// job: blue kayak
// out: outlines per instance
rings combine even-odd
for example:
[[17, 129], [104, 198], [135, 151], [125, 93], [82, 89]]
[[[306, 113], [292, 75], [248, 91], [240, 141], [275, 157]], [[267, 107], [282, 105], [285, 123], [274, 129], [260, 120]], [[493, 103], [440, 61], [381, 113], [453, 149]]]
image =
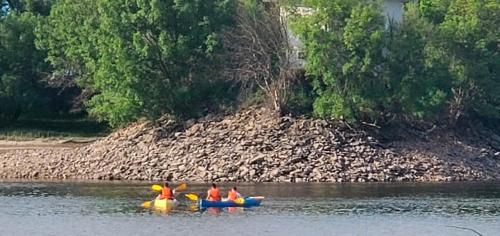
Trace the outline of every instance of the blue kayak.
[[236, 207], [255, 207], [260, 205], [263, 198], [259, 198], [247, 197], [245, 200], [243, 204], [239, 204], [232, 201], [209, 201], [204, 199], [200, 200], [200, 208], [215, 208]]

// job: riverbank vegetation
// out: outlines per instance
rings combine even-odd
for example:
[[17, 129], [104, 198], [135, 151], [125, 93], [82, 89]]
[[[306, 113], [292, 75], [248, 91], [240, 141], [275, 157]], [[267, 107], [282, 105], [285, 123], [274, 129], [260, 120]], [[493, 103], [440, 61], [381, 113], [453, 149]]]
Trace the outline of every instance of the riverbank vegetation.
[[[423, 0], [405, 3], [402, 22], [387, 21], [380, 1], [360, 0], [317, 0], [265, 2], [254, 0], [173, 1], [137, 0], [128, 1], [106, 0], [75, 1], [71, 0], [1, 0], [0, 17], [0, 126], [7, 126], [29, 117], [34, 119], [69, 114], [92, 118], [114, 127], [124, 126], [143, 118], [154, 120], [166, 115], [180, 119], [189, 119], [223, 111], [254, 101], [269, 104], [277, 115], [293, 114], [341, 119], [380, 126], [393, 123], [429, 123], [452, 127], [468, 125], [479, 121], [491, 127], [498, 127], [500, 114], [500, 3], [495, 0]], [[297, 35], [300, 40], [305, 63], [303, 67], [292, 64], [291, 57], [295, 50], [289, 42], [290, 34]], [[299, 6], [311, 9], [310, 14], [298, 14]]]
[[97, 137], [109, 134], [109, 128], [104, 124], [88, 118], [76, 118], [72, 117], [66, 118], [53, 118], [38, 119], [21, 118], [11, 123], [0, 128], [0, 140], [4, 140], [21, 141], [37, 139], [76, 139]]
[[294, 29], [299, 35], [305, 46], [307, 64], [306, 70], [311, 79], [317, 96], [314, 103], [314, 112], [323, 117], [343, 117], [347, 119], [381, 121], [394, 118], [417, 120], [439, 121], [446, 120], [452, 125], [463, 119], [475, 118], [490, 119], [499, 119], [500, 60], [499, 47], [500, 32], [498, 28], [500, 9], [497, 1], [462, 1], [458, 0], [440, 1], [422, 1], [406, 3], [402, 22], [386, 22], [378, 3], [370, 1], [326, 1], [304, 1], [316, 11], [309, 16], [297, 18], [293, 23]]

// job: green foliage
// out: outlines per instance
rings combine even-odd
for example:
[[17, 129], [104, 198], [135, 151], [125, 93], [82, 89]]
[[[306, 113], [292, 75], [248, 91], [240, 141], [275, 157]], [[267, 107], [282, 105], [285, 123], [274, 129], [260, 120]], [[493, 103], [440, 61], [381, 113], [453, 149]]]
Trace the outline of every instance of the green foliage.
[[387, 60], [388, 58], [388, 77], [387, 79], [390, 93], [391, 111], [407, 115], [411, 117], [419, 119], [428, 118], [437, 118], [439, 114], [443, 109], [451, 93], [451, 86], [450, 75], [447, 70], [446, 65], [443, 61], [444, 53], [438, 48], [434, 44], [436, 40], [435, 35], [435, 29], [434, 25], [424, 18], [420, 17], [417, 5], [413, 4], [407, 4], [402, 24], [394, 26], [392, 35], [389, 40]]
[[346, 104], [348, 104], [345, 100], [343, 96], [336, 92], [330, 90], [326, 90], [321, 92], [321, 93], [315, 101], [313, 105], [314, 110], [315, 114], [319, 115], [320, 117], [341, 118], [345, 118], [350, 121], [353, 121], [354, 117], [353, 110]]
[[5, 15], [9, 12], [30, 12], [34, 14], [46, 15], [50, 12], [50, 8], [53, 0], [0, 0], [0, 16]]
[[314, 99], [314, 95], [311, 89], [307, 87], [292, 86], [290, 90], [290, 94], [288, 95], [287, 104], [288, 113], [292, 114], [297, 115], [311, 114], [313, 110]]
[[49, 139], [68, 138], [75, 139], [104, 136], [109, 133], [108, 127], [95, 121], [79, 117], [56, 117], [42, 118], [38, 117], [35, 119], [31, 119], [21, 118], [15, 122], [3, 127], [0, 127], [0, 140], [13, 140], [17, 141], [24, 140], [31, 140], [41, 138], [51, 138]]
[[44, 49], [48, 51], [47, 59], [56, 69], [55, 73], [60, 75], [71, 74], [79, 75], [83, 80], [87, 78], [88, 73], [85, 67], [89, 67], [89, 71], [94, 69], [93, 60], [98, 54], [97, 48], [99, 28], [97, 5], [98, 0], [79, 1], [63, 0], [54, 5], [51, 11], [50, 16], [40, 22], [36, 30], [37, 38], [37, 47]]
[[403, 21], [399, 24], [384, 27], [378, 4], [368, 0], [344, 1], [309, 0], [300, 2], [316, 10], [311, 16], [300, 16], [293, 21], [293, 28], [299, 35], [304, 44], [307, 56], [307, 73], [314, 79], [313, 83], [317, 96], [314, 106], [315, 113], [323, 117], [355, 119], [375, 119], [379, 113], [391, 113], [414, 119], [439, 119], [445, 113], [452, 123], [464, 115], [472, 115], [489, 119], [500, 119], [500, 78], [499, 74], [500, 62], [499, 44], [500, 32], [500, 3], [495, 0], [422, 0], [417, 3], [406, 3]]
[[[390, 63], [390, 74], [391, 86], [394, 90], [393, 104], [399, 104], [404, 113], [418, 118], [435, 117], [446, 108], [448, 116], [452, 124], [465, 115], [473, 115], [489, 119], [500, 119], [500, 82], [499, 77], [500, 57], [498, 45], [500, 36], [499, 23], [500, 2], [493, 0], [428, 0], [419, 2], [418, 8], [413, 4], [407, 4], [403, 24], [397, 27], [391, 50]], [[399, 75], [403, 79], [399, 81], [396, 79]]]
[[[442, 23], [447, 13], [447, 10], [452, 0], [419, 0], [418, 3], [419, 11], [421, 15], [431, 21], [432, 23], [437, 24]], [[410, 6], [411, 6], [408, 10], [413, 11], [413, 7], [415, 3], [411, 3]]]
[[33, 32], [34, 28], [38, 21], [38, 17], [29, 12], [19, 13], [14, 12], [4, 18], [0, 19], [0, 118], [0, 122], [9, 122], [15, 120], [24, 112], [28, 110], [36, 110], [42, 102], [38, 96], [40, 88], [39, 79], [43, 76], [42, 73], [48, 68], [44, 62], [45, 54], [34, 47], [35, 36]]
[[219, 0], [205, 1], [197, 0], [177, 1], [171, 0], [167, 1], [143, 0], [128, 1], [104, 0], [81, 1], [61, 0], [55, 5], [46, 25], [40, 27], [40, 46], [48, 49], [51, 63], [64, 71], [72, 70], [81, 76], [80, 84], [94, 90], [96, 94], [88, 103], [91, 113], [115, 126], [132, 121], [144, 116], [154, 118], [166, 113], [183, 116], [187, 115], [197, 108], [204, 99], [197, 96], [197, 89], [207, 84], [204, 80], [211, 80], [210, 66], [213, 62], [213, 56], [218, 47], [218, 32], [230, 22], [234, 3], [230, 1]]
[[342, 117], [350, 119], [368, 116], [375, 116], [377, 107], [382, 106], [385, 91], [381, 71], [382, 55], [384, 43], [384, 20], [380, 4], [372, 1], [342, 1], [319, 0], [315, 1], [307, 1], [307, 4], [317, 10], [310, 16], [296, 18], [293, 23], [293, 28], [299, 35], [305, 47], [307, 64], [306, 69], [309, 75], [314, 78], [313, 86], [319, 97], [314, 104], [315, 113], [323, 117]]
[[500, 70], [500, 27], [500, 3], [496, 0], [477, 0], [473, 1], [457, 0], [452, 0], [443, 23], [439, 25], [439, 32], [442, 44], [441, 45], [446, 52], [446, 57], [449, 58], [449, 70], [452, 74], [453, 78], [454, 105], [456, 109], [452, 115], [459, 117], [461, 113], [473, 114], [483, 117], [500, 119]]
[[[52, 0], [12, 0], [1, 2], [4, 10], [0, 22], [0, 123], [12, 123], [18, 119], [51, 117], [55, 115], [78, 111], [74, 105], [80, 103], [79, 98], [80, 90], [71, 82], [60, 87], [61, 81], [55, 82], [57, 76], [53, 76], [52, 69], [46, 61], [47, 53], [43, 50], [37, 49], [35, 43], [36, 39], [35, 28], [40, 25], [44, 25], [46, 21], [45, 17], [50, 11]], [[65, 76], [69, 81], [70, 76]]]
[[[11, 122], [24, 114], [46, 114], [48, 100], [56, 101], [57, 92], [43, 85], [46, 78], [64, 77], [70, 80], [78, 78], [77, 85], [93, 96], [86, 103], [90, 113], [114, 126], [118, 126], [145, 117], [153, 119], [167, 113], [183, 118], [196, 116], [207, 110], [214, 110], [220, 104], [231, 103], [239, 90], [238, 85], [229, 85], [217, 70], [223, 64], [234, 63], [235, 50], [222, 51], [220, 35], [228, 27], [234, 27], [237, 1], [219, 0], [29, 0], [0, 0], [0, 123]], [[490, 120], [500, 120], [500, 2], [496, 0], [424, 0], [406, 3], [403, 22], [387, 27], [380, 0], [286, 0], [291, 4], [313, 7], [312, 15], [293, 17], [291, 25], [302, 41], [305, 50], [307, 75], [311, 80], [310, 84], [290, 84], [292, 91], [286, 91], [287, 113], [308, 113], [311, 106], [317, 116], [353, 120], [377, 120], [381, 113], [388, 113], [411, 119], [436, 121], [445, 117], [454, 122], [461, 118], [472, 116]], [[241, 0], [245, 11], [268, 9], [270, 5], [260, 5], [254, 0]], [[259, 75], [271, 74], [282, 75], [273, 55], [267, 71], [258, 68]], [[250, 55], [258, 60], [250, 62], [244, 51], [237, 56], [245, 65], [265, 61], [269, 55]], [[276, 38], [265, 34], [250, 34], [250, 47], [256, 42]], [[271, 85], [270, 94], [276, 95]]]

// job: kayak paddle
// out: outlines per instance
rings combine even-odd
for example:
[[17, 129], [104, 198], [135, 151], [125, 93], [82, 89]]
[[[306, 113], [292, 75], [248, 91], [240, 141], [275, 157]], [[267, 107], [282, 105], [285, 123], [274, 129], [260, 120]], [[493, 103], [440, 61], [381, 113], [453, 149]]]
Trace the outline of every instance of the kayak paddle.
[[[185, 197], [192, 201], [197, 201], [199, 200], [199, 196], [197, 194], [191, 193], [187, 193], [189, 194], [185, 194]], [[243, 198], [236, 198], [238, 199], [234, 200], [235, 203], [241, 205], [245, 203], [245, 199]]]
[[199, 199], [198, 195], [193, 193], [187, 193], [189, 194], [185, 194], [185, 197], [192, 201], [198, 201]]
[[141, 206], [141, 207], [146, 208], [152, 207], [151, 206], [151, 202], [153, 201], [146, 201], [142, 203]]
[[[233, 201], [237, 204], [242, 205], [245, 203], [245, 198], [241, 197], [236, 199]], [[257, 196], [253, 197], [248, 197], [246, 198], [258, 200], [260, 201], [264, 199], [266, 197], [262, 196]]]
[[[178, 191], [182, 191], [186, 189], [187, 189], [187, 184], [185, 183], [180, 184], [177, 188], [176, 186], [175, 191], [180, 192]], [[162, 191], [163, 187], [159, 185], [155, 184], [156, 185], [152, 185], [151, 188], [154, 191]]]
[[180, 184], [177, 188], [176, 186], [175, 190], [177, 192], [179, 192], [184, 190], [187, 189], [187, 184], [185, 183]]
[[263, 196], [256, 196], [254, 197], [247, 197], [250, 198], [257, 200], [262, 200], [266, 198]]
[[[146, 208], [150, 208], [152, 203], [154, 200], [152, 201], [146, 201], [141, 204], [141, 207]], [[161, 191], [162, 187], [159, 185], [152, 185], [151, 188], [154, 191]]]
[[245, 203], [245, 199], [243, 198], [238, 198], [234, 200], [235, 203], [241, 205]]
[[163, 187], [159, 185], [152, 185], [151, 188], [153, 191], [162, 191], [162, 189]]
[[[175, 189], [176, 192], [180, 192], [188, 188], [186, 183], [182, 183], [177, 187]], [[146, 201], [141, 204], [141, 207], [147, 208], [151, 207], [151, 203], [154, 201]], [[154, 191], [162, 191], [163, 186], [162, 188], [160, 185], [152, 185], [151, 188]]]

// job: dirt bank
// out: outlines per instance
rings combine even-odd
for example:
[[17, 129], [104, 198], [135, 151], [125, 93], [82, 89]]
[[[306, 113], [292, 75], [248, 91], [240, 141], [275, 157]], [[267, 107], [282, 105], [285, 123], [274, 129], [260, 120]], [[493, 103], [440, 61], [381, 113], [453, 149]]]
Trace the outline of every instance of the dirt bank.
[[217, 181], [292, 182], [360, 182], [385, 181], [451, 181], [474, 180], [500, 180], [500, 139], [491, 134], [492, 138], [479, 139], [463, 138], [452, 132], [434, 131], [423, 135], [405, 134], [396, 140], [380, 142], [378, 137], [358, 128], [354, 128], [344, 124], [316, 119], [283, 117], [275, 119], [263, 107], [217, 118], [206, 118], [180, 126], [168, 120], [159, 121], [154, 125], [149, 123], [137, 124], [121, 130], [91, 144], [73, 149], [60, 149], [16, 150], [0, 154], [0, 178], [150, 180]]

